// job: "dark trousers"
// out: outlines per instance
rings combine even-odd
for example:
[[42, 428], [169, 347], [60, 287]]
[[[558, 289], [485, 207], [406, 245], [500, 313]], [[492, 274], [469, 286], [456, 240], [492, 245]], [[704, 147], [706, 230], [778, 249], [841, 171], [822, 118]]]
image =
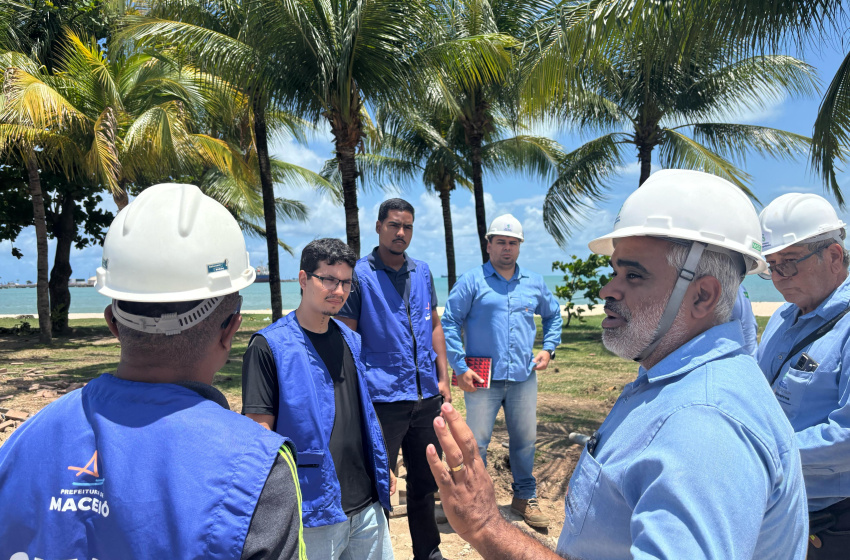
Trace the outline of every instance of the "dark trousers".
[[850, 557], [850, 499], [845, 499], [818, 512], [810, 512], [810, 524], [814, 532], [814, 538], [810, 537], [807, 556], [807, 560], [845, 560]]
[[441, 456], [442, 452], [433, 427], [433, 419], [439, 415], [443, 397], [438, 396], [417, 401], [403, 401], [387, 403], [374, 403], [374, 407], [381, 424], [386, 443], [391, 469], [396, 470], [399, 449], [401, 449], [407, 471], [406, 483], [407, 489], [407, 516], [413, 551], [415, 560], [442, 560], [440, 549], [440, 534], [435, 519], [435, 506], [434, 493], [438, 488], [426, 459], [426, 446], [433, 443]]

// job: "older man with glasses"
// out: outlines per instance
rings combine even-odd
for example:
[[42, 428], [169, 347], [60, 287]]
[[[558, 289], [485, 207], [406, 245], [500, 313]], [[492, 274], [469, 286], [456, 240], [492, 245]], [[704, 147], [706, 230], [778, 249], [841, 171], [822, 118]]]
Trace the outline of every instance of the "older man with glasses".
[[764, 209], [760, 216], [763, 238], [763, 253], [769, 265], [768, 276], [787, 302], [769, 320], [758, 351], [758, 361], [780, 404], [795, 430], [806, 486], [811, 525], [808, 556], [810, 560], [846, 558], [850, 545], [850, 408], [848, 401], [850, 393], [850, 317], [845, 317], [850, 309], [849, 255], [844, 246], [846, 224], [839, 219], [834, 208], [822, 197], [812, 194], [790, 193], [777, 198]]

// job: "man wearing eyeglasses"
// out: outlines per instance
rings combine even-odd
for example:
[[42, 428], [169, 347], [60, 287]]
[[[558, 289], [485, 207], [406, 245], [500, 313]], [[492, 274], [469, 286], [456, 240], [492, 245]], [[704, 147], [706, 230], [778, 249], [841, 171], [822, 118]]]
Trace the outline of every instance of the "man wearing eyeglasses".
[[763, 238], [763, 253], [769, 265], [769, 276], [787, 303], [774, 313], [765, 330], [758, 351], [758, 362], [796, 433], [806, 487], [811, 526], [808, 555], [809, 560], [846, 558], [850, 543], [850, 407], [850, 317], [845, 317], [850, 301], [850, 283], [847, 278], [850, 256], [844, 247], [845, 223], [839, 219], [833, 207], [822, 197], [812, 194], [790, 193], [777, 198], [764, 209], [760, 216]]
[[374, 560], [393, 558], [388, 523], [382, 509], [390, 509], [389, 498], [394, 491], [395, 480], [390, 471], [383, 435], [370, 399], [360, 358], [361, 338], [345, 326], [332, 319], [349, 296], [356, 257], [349, 247], [340, 240], [327, 238], [312, 241], [302, 250], [299, 275], [302, 298], [297, 309], [256, 334], [252, 339], [243, 362], [243, 413], [268, 429], [286, 435], [296, 444], [298, 475], [301, 486], [304, 538], [308, 558], [325, 559], [352, 558]]
[[395, 469], [400, 447], [406, 468], [407, 509], [414, 559], [419, 560], [439, 560], [442, 556], [439, 549], [440, 535], [435, 519], [434, 493], [437, 488], [424, 457], [427, 445], [439, 445], [433, 427], [433, 419], [439, 415], [443, 400], [452, 401], [447, 373], [446, 345], [440, 319], [436, 311], [437, 302], [432, 273], [426, 263], [409, 257], [405, 252], [413, 236], [414, 208], [406, 201], [397, 198], [385, 201], [380, 205], [376, 227], [380, 243], [371, 253], [357, 262], [354, 275], [355, 283], [351, 295], [338, 314], [341, 320], [361, 335], [363, 342], [363, 359], [371, 396], [386, 438], [391, 468]]

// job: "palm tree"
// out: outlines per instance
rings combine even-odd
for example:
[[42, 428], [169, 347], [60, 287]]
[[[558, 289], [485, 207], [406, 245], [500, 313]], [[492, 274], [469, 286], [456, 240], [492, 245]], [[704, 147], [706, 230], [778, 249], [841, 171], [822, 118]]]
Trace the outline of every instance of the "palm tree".
[[210, 84], [214, 87], [225, 83], [227, 87], [237, 87], [247, 101], [250, 112], [251, 135], [262, 192], [263, 211], [267, 244], [272, 315], [274, 321], [282, 316], [282, 301], [277, 236], [277, 222], [272, 163], [268, 148], [268, 138], [278, 123], [269, 121], [269, 115], [274, 114], [277, 103], [275, 96], [282, 88], [281, 82], [288, 82], [287, 69], [282, 67], [287, 61], [269, 48], [273, 42], [268, 18], [278, 2], [267, 0], [223, 0], [213, 3], [202, 0], [151, 0], [149, 9], [145, 14], [128, 16], [120, 39], [141, 46], [150, 44], [157, 49], [168, 47], [181, 56], [190, 58], [195, 65], [207, 75], [216, 77]]
[[[379, 114], [380, 132], [370, 132], [364, 153], [356, 156], [365, 184], [382, 186], [388, 183], [409, 184], [420, 178], [427, 189], [434, 191], [440, 196], [443, 216], [449, 291], [457, 280], [451, 212], [451, 194], [459, 185], [472, 191], [473, 173], [464, 125], [445, 110], [436, 110], [432, 107], [420, 107], [403, 112], [393, 111]], [[514, 130], [505, 119], [494, 119], [481, 147], [481, 164], [483, 169], [494, 174], [521, 171], [550, 182], [556, 180], [559, 167], [566, 154], [560, 144], [548, 138], [525, 135], [509, 135]], [[333, 170], [336, 163], [331, 159], [325, 170]]]
[[[587, 29], [587, 37], [593, 37], [592, 48], [597, 48], [604, 43], [609, 31], [616, 27], [641, 25], [646, 19], [663, 18], [698, 18], [712, 22], [715, 34], [740, 42], [752, 53], [758, 53], [781, 46], [794, 46], [800, 49], [810, 48], [811, 43], [820, 46], [830, 43], [827, 34], [831, 31], [840, 37], [846, 32], [847, 3], [840, 0], [819, 0], [815, 2], [764, 2], [760, 0], [674, 0], [660, 3], [655, 0], [600, 0], [592, 5], [586, 4], [588, 10], [583, 16], [591, 20]], [[831, 192], [843, 208], [844, 199], [836, 178], [837, 163], [846, 159], [850, 135], [850, 53], [848, 53], [836, 72], [825, 92], [813, 127], [810, 160], [812, 167], [821, 177], [827, 190]], [[637, 19], [634, 14], [643, 15]]]
[[810, 138], [773, 128], [723, 122], [740, 111], [762, 107], [769, 101], [787, 94], [794, 96], [810, 94], [817, 88], [814, 69], [800, 60], [784, 55], [745, 55], [745, 45], [720, 33], [711, 18], [662, 16], [641, 18], [639, 24], [611, 28], [599, 47], [586, 50], [593, 19], [586, 16], [590, 2], [584, 2], [564, 11], [540, 32], [543, 39], [527, 68], [528, 97], [535, 100], [548, 82], [549, 100], [557, 118], [586, 129], [605, 133], [569, 154], [559, 182], [549, 190], [544, 205], [544, 223], [557, 242], [563, 244], [582, 210], [603, 196], [606, 180], [623, 168], [625, 146], [634, 145], [640, 167], [639, 186], [649, 177], [654, 149], [658, 148], [661, 165], [702, 170], [724, 177], [745, 190], [749, 176], [731, 161], [743, 161], [748, 151], [779, 158], [794, 157], [809, 148]]
[[[204, 187], [233, 211], [239, 221], [253, 234], [265, 231], [254, 222], [262, 213], [258, 188], [256, 153], [251, 135], [238, 145], [223, 136], [231, 122], [220, 112], [233, 110], [234, 104], [246, 119], [245, 101], [232, 91], [226, 96], [220, 88], [205, 88], [197, 69], [171, 61], [161, 53], [155, 56], [140, 52], [126, 56], [119, 54], [109, 61], [104, 49], [92, 40], [86, 41], [69, 31], [59, 51], [55, 72], [51, 74], [31, 65], [26, 70], [16, 69], [6, 85], [11, 100], [17, 107], [30, 107], [34, 103], [45, 101], [43, 121], [58, 123], [44, 128], [0, 125], [0, 140], [39, 146], [43, 159], [73, 179], [77, 174], [113, 191], [120, 209], [127, 201], [127, 189], [131, 186], [138, 190], [156, 182], [179, 176], [205, 177]], [[60, 325], [66, 325], [70, 298], [66, 283], [70, 275], [70, 239], [59, 239], [54, 272], [64, 271], [64, 277], [50, 278], [51, 306]], [[323, 183], [317, 174], [277, 161], [275, 167], [277, 178]], [[284, 199], [274, 199], [282, 214], [295, 219], [304, 219], [307, 210], [299, 203]], [[198, 123], [219, 129], [219, 139], [196, 131]], [[61, 123], [64, 114], [74, 115], [73, 121]], [[71, 237], [76, 233], [76, 227], [68, 227]], [[70, 201], [69, 212], [73, 214], [75, 205]]]
[[[482, 262], [488, 261], [486, 236], [487, 226], [484, 204], [483, 173], [483, 148], [486, 137], [492, 132], [495, 119], [510, 117], [516, 124], [518, 112], [517, 85], [519, 75], [516, 69], [518, 59], [509, 56], [496, 60], [503, 64], [493, 67], [489, 80], [467, 80], [464, 75], [447, 73], [443, 67], [436, 67], [437, 80], [425, 73], [426, 89], [439, 89], [440, 104], [446, 106], [462, 126], [471, 170], [476, 219]], [[546, 0], [444, 0], [433, 5], [439, 24], [434, 40], [435, 44], [467, 41], [479, 36], [502, 36], [504, 48], [519, 47], [520, 41], [529, 37], [537, 19], [554, 4]], [[469, 56], [459, 59], [466, 62]]]

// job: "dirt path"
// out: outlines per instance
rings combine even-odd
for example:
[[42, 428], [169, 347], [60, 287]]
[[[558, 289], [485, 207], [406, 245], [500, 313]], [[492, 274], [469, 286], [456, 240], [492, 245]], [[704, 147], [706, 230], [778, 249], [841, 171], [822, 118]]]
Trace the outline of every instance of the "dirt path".
[[[528, 527], [519, 516], [510, 512], [512, 476], [509, 465], [507, 444], [508, 438], [505, 427], [496, 425], [488, 452], [488, 471], [495, 484], [497, 502], [503, 517], [550, 548], [555, 549], [564, 520], [563, 502], [568, 482], [581, 451], [579, 447], [569, 442], [567, 438], [569, 433], [565, 426], [559, 423], [540, 423], [538, 427], [538, 451], [536, 455], [534, 472], [538, 486], [538, 495], [541, 508], [551, 519], [548, 530], [540, 531]], [[456, 534], [448, 523], [438, 524], [441, 534], [441, 552], [445, 558], [481, 559], [480, 555]], [[396, 560], [412, 559], [411, 544], [406, 516], [390, 520], [391, 536]]]

